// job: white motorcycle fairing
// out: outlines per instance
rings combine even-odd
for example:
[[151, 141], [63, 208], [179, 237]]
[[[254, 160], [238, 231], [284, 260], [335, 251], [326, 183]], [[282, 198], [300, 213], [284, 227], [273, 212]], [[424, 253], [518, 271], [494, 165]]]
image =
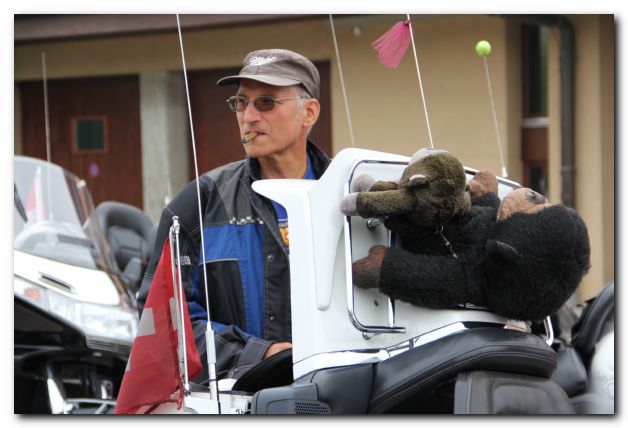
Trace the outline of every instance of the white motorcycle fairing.
[[[368, 219], [343, 217], [339, 209], [341, 200], [349, 191], [352, 178], [366, 172], [379, 180], [395, 180], [409, 162], [409, 157], [361, 149], [345, 149], [337, 154], [320, 180], [260, 180], [252, 184], [255, 191], [282, 204], [287, 209], [290, 225], [290, 264], [293, 349], [283, 352], [284, 362], [290, 358], [294, 383], [285, 386], [271, 387], [243, 381], [249, 373], [256, 372], [281, 353], [263, 361], [237, 380], [223, 379], [218, 382], [219, 400], [210, 400], [210, 393], [194, 391], [184, 399], [184, 406], [177, 412], [192, 413], [348, 414], [395, 412], [409, 404], [411, 412], [433, 412], [431, 405], [441, 400], [416, 402], [417, 398], [446, 384], [451, 389], [456, 384], [456, 411], [463, 413], [481, 413], [493, 408], [509, 413], [509, 406], [523, 390], [535, 391], [526, 409], [533, 413], [570, 413], [572, 409], [560, 387], [548, 380], [556, 364], [555, 352], [541, 339], [528, 333], [528, 324], [510, 320], [474, 306], [453, 310], [432, 310], [392, 301], [376, 290], [362, 290], [353, 287], [351, 267], [353, 261], [366, 255], [373, 244], [390, 244], [390, 234], [384, 226]], [[474, 397], [495, 397], [490, 391], [504, 382], [516, 384], [512, 394], [498, 403]], [[453, 391], [447, 389], [442, 396], [448, 402], [443, 412], [454, 412]], [[500, 197], [518, 184], [500, 178]], [[176, 408], [170, 403], [155, 408], [153, 413], [169, 412]], [[539, 400], [540, 396], [552, 396], [554, 400]], [[467, 371], [474, 376], [458, 376]], [[467, 169], [468, 177], [475, 171]], [[206, 405], [202, 399], [213, 401]]]
[[[298, 378], [314, 370], [329, 367], [380, 361], [400, 352], [463, 329], [465, 322], [482, 322], [503, 325], [510, 324], [508, 319], [482, 310], [434, 310], [418, 307], [402, 302], [394, 302], [394, 311], [386, 296], [375, 290], [354, 289], [351, 283], [351, 262], [367, 255], [370, 247], [377, 244], [389, 245], [389, 231], [382, 225], [372, 230], [367, 226], [367, 220], [359, 217], [351, 217], [349, 228], [345, 227], [345, 218], [339, 211], [340, 201], [347, 194], [352, 178], [366, 172], [378, 180], [397, 180], [409, 161], [409, 157], [361, 149], [345, 149], [338, 153], [320, 180], [260, 180], [252, 184], [255, 191], [282, 204], [288, 211], [290, 226], [290, 258], [294, 379]], [[521, 323], [510, 322], [524, 328]]]

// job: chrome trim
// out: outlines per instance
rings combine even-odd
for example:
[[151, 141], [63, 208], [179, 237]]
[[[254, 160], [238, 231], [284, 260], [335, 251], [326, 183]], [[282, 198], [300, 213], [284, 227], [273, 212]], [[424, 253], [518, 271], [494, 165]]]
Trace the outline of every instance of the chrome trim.
[[551, 346], [554, 340], [554, 335], [553, 328], [551, 322], [550, 316], [547, 316], [543, 321], [547, 336], [546, 343], [550, 346]]
[[173, 288], [173, 298], [175, 308], [170, 310], [174, 313], [174, 318], [178, 342], [177, 350], [178, 358], [179, 376], [182, 377], [185, 396], [189, 396], [190, 392], [189, 377], [187, 361], [187, 355], [186, 336], [183, 311], [184, 292], [183, 290], [181, 270], [181, 260], [179, 244], [179, 240], [180, 224], [178, 220], [178, 216], [172, 216], [172, 224], [169, 230], [170, 254], [171, 259]]
[[105, 351], [109, 352], [123, 355], [128, 357], [131, 350], [132, 344], [119, 342], [120, 341], [114, 341], [110, 339], [93, 336], [86, 336], [86, 346], [91, 349], [101, 351]]
[[116, 404], [116, 400], [102, 399], [76, 398], [78, 399], [67, 399], [66, 401], [73, 406], [73, 410], [81, 409], [81, 404], [90, 405], [99, 405], [93, 412], [93, 414], [106, 414], [109, 409], [113, 409]]
[[[388, 347], [380, 349], [370, 349], [346, 351], [340, 351], [316, 354], [305, 359], [294, 363], [293, 368], [294, 380], [318, 370], [335, 367], [339, 367], [371, 363], [377, 363], [398, 355], [402, 353], [459, 332], [479, 327], [490, 326], [497, 328], [508, 328], [511, 324], [506, 324], [487, 322], [474, 322], [458, 321], [439, 328]], [[518, 329], [521, 327], [512, 325]]]
[[[345, 256], [345, 266], [347, 301], [347, 310], [349, 318], [353, 326], [359, 331], [366, 334], [365, 339], [369, 337], [368, 334], [395, 333], [406, 333], [406, 328], [402, 326], [394, 326], [394, 302], [388, 297], [388, 326], [376, 326], [364, 325], [359, 321], [355, 312], [355, 305], [352, 272], [352, 253], [351, 230], [351, 216], [345, 216], [343, 228], [344, 232]], [[407, 162], [367, 159], [363, 159], [355, 162], [349, 171], [344, 188], [343, 198], [350, 194], [350, 184], [356, 169], [361, 163], [371, 163], [401, 165], [407, 165]]]
[[39, 272], [40, 276], [39, 280], [44, 283], [55, 288], [55, 289], [63, 291], [67, 293], [73, 294], [77, 294], [76, 290], [67, 282], [46, 273]]

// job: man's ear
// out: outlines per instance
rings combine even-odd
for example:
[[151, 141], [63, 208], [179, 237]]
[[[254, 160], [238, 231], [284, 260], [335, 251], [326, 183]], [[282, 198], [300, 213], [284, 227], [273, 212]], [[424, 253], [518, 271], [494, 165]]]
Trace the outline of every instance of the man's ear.
[[305, 112], [303, 120], [303, 127], [309, 128], [313, 126], [317, 121], [319, 117], [320, 113], [320, 102], [316, 99], [312, 98], [306, 100], [306, 104], [304, 108]]
[[491, 239], [487, 241], [487, 251], [489, 256], [497, 258], [506, 262], [514, 262], [519, 258], [520, 254], [515, 248], [503, 242]]

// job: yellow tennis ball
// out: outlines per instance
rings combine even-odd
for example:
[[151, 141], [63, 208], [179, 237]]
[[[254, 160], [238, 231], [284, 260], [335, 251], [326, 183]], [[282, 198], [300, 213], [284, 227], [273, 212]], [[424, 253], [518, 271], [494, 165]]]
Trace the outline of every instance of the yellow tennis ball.
[[488, 56], [491, 52], [491, 45], [488, 41], [484, 40], [481, 40], [476, 44], [475, 49], [476, 53], [481, 56]]

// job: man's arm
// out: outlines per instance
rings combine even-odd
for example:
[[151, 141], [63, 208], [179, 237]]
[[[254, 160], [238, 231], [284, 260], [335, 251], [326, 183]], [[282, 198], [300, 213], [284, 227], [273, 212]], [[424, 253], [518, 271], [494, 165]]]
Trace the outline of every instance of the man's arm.
[[[165, 239], [167, 239], [173, 216], [178, 216], [181, 226], [179, 243], [182, 262], [182, 278], [196, 342], [203, 366], [203, 371], [196, 381], [201, 381], [207, 378], [207, 365], [205, 335], [207, 316], [204, 296], [194, 292], [194, 285], [191, 278], [192, 269], [197, 263], [200, 245], [200, 237], [193, 237], [193, 230], [198, 236], [198, 216], [196, 186], [195, 182], [190, 182], [163, 211], [158, 227], [154, 249], [138, 294], [138, 311], [142, 313]], [[222, 377], [235, 367], [252, 365], [280, 350], [284, 349], [287, 345], [272, 342], [251, 335], [236, 326], [211, 322], [215, 333], [215, 338], [218, 378]], [[212, 203], [212, 197], [216, 197], [202, 181], [201, 184], [201, 206]]]

